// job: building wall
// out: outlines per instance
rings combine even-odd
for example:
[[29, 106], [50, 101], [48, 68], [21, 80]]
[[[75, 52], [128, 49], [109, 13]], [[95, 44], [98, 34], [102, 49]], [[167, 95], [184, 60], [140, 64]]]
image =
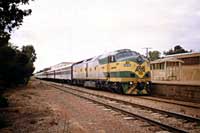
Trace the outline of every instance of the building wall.
[[173, 66], [167, 66], [167, 69], [166, 70], [162, 69], [157, 69], [151, 70], [151, 79], [154, 80], [180, 80], [180, 71], [179, 66], [171, 67]]
[[[179, 71], [176, 70], [177, 73], [175, 75], [179, 75], [178, 73], [180, 72], [180, 78], [177, 78], [172, 76], [171, 79], [167, 78], [163, 78], [165, 74], [164, 74], [162, 69], [154, 70], [153, 69], [152, 71], [153, 67], [151, 67], [152, 79], [153, 80], [172, 80], [189, 81], [200, 81], [200, 53], [182, 53], [184, 54], [171, 55], [166, 57], [174, 57], [178, 59], [183, 61], [182, 65]], [[166, 72], [166, 77], [170, 77], [171, 73], [168, 69]], [[174, 75], [174, 73], [172, 74]]]
[[167, 97], [171, 99], [179, 100], [190, 101], [192, 102], [197, 101], [199, 102], [200, 100], [200, 85], [196, 85], [182, 84], [173, 84], [170, 82], [165, 83], [161, 83], [153, 82], [152, 89], [153, 87], [152, 91], [152, 95], [158, 96], [162, 96]]
[[200, 53], [195, 53], [197, 54], [189, 54], [186, 56], [187, 55], [182, 56], [178, 56], [177, 58], [184, 61], [184, 63], [182, 65], [182, 71], [181, 69], [182, 73], [181, 80], [184, 81], [200, 81]]
[[[175, 69], [171, 67], [167, 67], [167, 70], [165, 74], [165, 71], [161, 69], [155, 70], [151, 70], [151, 79], [154, 80], [173, 80], [190, 81], [200, 81], [200, 65], [182, 65], [180, 72], [178, 68]], [[179, 77], [179, 72], [181, 73]], [[172, 75], [172, 71], [173, 69], [173, 73]], [[166, 79], [165, 77], [166, 75]]]
[[181, 80], [186, 81], [186, 80], [189, 81], [187, 80], [196, 81], [196, 80], [200, 81], [200, 65], [183, 65], [182, 68], [182, 73]]
[[151, 79], [154, 80], [165, 80], [165, 71], [163, 70], [151, 70]]

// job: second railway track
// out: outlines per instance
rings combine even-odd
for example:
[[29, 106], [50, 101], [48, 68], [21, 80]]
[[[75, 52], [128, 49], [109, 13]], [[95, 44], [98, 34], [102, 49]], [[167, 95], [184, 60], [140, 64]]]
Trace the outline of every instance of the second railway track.
[[147, 121], [153, 125], [159, 126], [160, 127], [168, 131], [175, 132], [200, 132], [199, 125], [200, 127], [200, 120], [199, 118], [195, 118], [191, 116], [186, 115], [174, 112], [166, 111], [153, 108], [142, 105], [136, 104], [121, 100], [113, 98], [95, 94], [81, 90], [76, 87], [63, 86], [63, 85], [48, 82], [48, 85], [60, 90], [77, 96], [102, 105], [108, 108], [119, 111], [120, 112], [129, 116], [135, 117], [142, 120]]
[[185, 102], [183, 103], [179, 101], [175, 101], [173, 100], [160, 98], [151, 96], [152, 97], [142, 96], [140, 97], [139, 98], [148, 100], [160, 102], [167, 103], [171, 104], [178, 105], [186, 107], [195, 108], [200, 109], [200, 105], [198, 103], [190, 105], [192, 104], [190, 103]]

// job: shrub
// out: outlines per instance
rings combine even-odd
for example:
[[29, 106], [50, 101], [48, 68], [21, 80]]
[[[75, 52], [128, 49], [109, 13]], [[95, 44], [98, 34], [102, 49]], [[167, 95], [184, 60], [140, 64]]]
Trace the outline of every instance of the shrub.
[[8, 100], [4, 97], [0, 95], [0, 108], [7, 107], [8, 107]]
[[6, 119], [4, 115], [2, 114], [0, 114], [0, 129], [6, 127], [7, 125]]

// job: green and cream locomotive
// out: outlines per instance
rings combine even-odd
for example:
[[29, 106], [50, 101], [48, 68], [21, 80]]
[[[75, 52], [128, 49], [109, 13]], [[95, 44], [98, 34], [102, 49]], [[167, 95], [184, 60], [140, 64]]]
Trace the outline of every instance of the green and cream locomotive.
[[145, 57], [134, 51], [132, 51], [128, 49], [121, 49], [123, 50], [119, 50], [112, 52], [111, 52], [92, 58], [85, 60], [72, 64], [72, 83], [89, 87], [94, 87], [96, 88], [108, 90], [114, 92], [125, 94], [129, 94], [142, 95], [149, 94], [151, 89], [150, 67], [149, 62]]

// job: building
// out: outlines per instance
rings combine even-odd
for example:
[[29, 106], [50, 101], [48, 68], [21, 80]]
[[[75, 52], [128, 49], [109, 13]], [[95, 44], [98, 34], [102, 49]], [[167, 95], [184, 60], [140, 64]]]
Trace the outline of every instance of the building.
[[173, 57], [168, 57], [170, 58], [165, 58], [156, 60], [151, 62], [150, 64], [151, 70], [151, 74], [152, 80], [181, 80], [181, 76], [182, 74], [181, 70], [183, 61], [175, 58]]
[[183, 61], [185, 62], [182, 65], [182, 70], [181, 68], [182, 73], [181, 80], [186, 81], [190, 80], [193, 81], [200, 81], [200, 53], [181, 53], [183, 54], [179, 54], [169, 55], [165, 57], [174, 57]]
[[152, 80], [171, 80], [190, 81], [200, 81], [200, 53], [183, 53], [179, 54], [169, 55], [162, 59], [159, 59], [151, 62], [151, 68]]

